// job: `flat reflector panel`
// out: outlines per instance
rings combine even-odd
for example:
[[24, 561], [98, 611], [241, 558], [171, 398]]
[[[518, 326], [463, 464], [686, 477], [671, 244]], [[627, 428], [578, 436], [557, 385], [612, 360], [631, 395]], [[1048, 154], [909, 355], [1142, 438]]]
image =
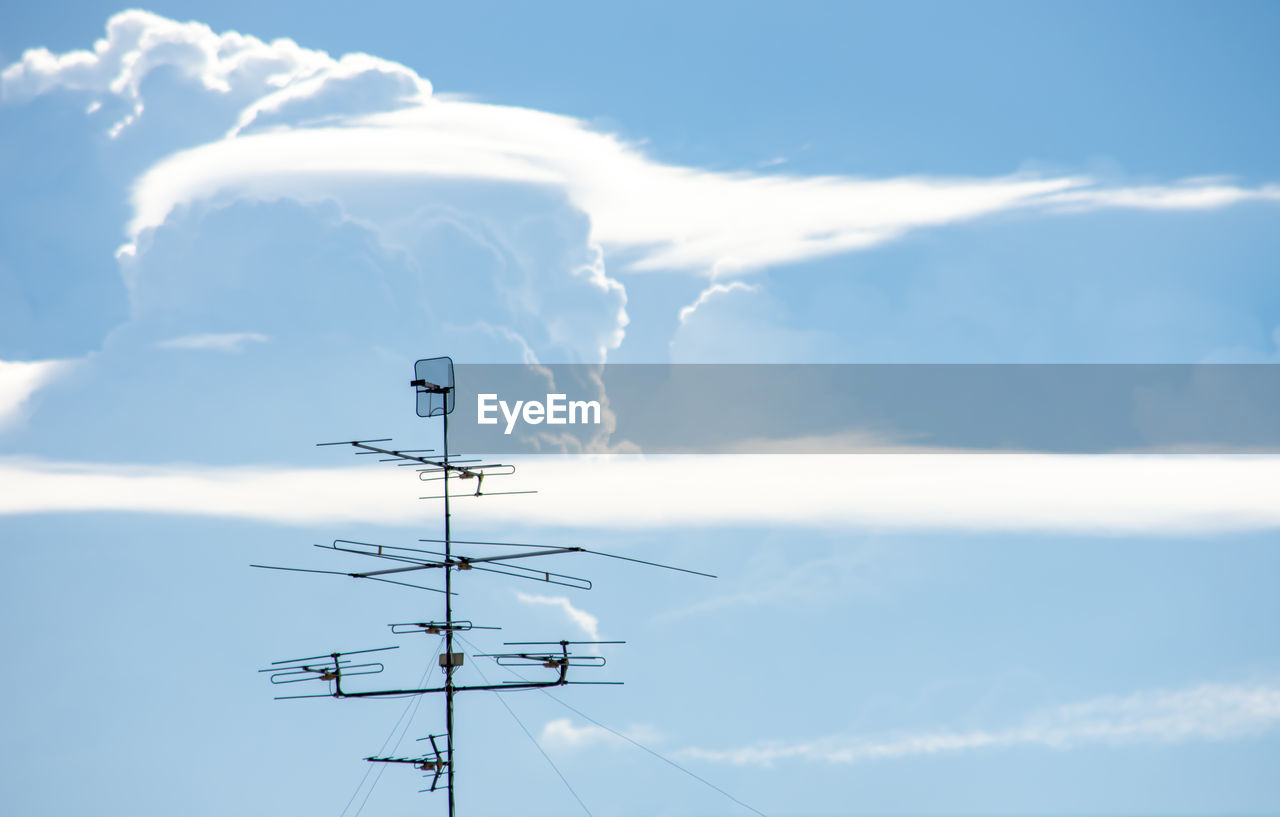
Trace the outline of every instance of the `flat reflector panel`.
[[423, 417], [439, 416], [453, 411], [455, 402], [454, 375], [452, 358], [446, 356], [420, 360], [415, 362], [415, 381], [423, 381], [429, 386], [418, 385], [416, 393], [416, 411], [418, 416]]

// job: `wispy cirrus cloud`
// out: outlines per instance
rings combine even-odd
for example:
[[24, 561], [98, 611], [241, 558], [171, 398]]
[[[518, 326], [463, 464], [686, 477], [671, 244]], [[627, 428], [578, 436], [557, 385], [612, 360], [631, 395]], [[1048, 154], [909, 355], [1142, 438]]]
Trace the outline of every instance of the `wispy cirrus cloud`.
[[199, 350], [229, 352], [241, 352], [249, 343], [263, 343], [271, 340], [268, 336], [255, 332], [235, 332], [231, 333], [207, 333], [186, 335], [157, 342], [156, 347], [170, 349]]
[[869, 561], [865, 552], [853, 551], [816, 559], [810, 559], [799, 562], [779, 556], [769, 555], [744, 565], [745, 578], [737, 580], [737, 587], [710, 595], [686, 606], [665, 610], [654, 617], [658, 620], [670, 620], [723, 611], [767, 605], [787, 605], [788, 611], [807, 605], [828, 603], [833, 600], [846, 600], [855, 594], [874, 592], [864, 572]]
[[693, 302], [679, 311], [679, 320], [682, 325], [686, 323], [692, 318], [699, 308], [718, 296], [722, 296], [736, 291], [751, 292], [757, 291], [757, 287], [741, 281], [733, 281], [726, 283], [715, 283], [703, 290]]
[[516, 592], [517, 599], [523, 603], [537, 605], [551, 606], [559, 609], [587, 636], [588, 640], [597, 641], [601, 640], [599, 629], [599, 622], [597, 617], [584, 610], [573, 605], [566, 596], [551, 596], [527, 594], [522, 592]]
[[1280, 727], [1280, 686], [1267, 683], [1245, 684], [1208, 683], [1178, 690], [1138, 692], [1127, 696], [1108, 696], [1057, 707], [1033, 714], [1014, 726], [994, 729], [920, 731], [878, 737], [834, 736], [798, 741], [761, 741], [742, 746], [720, 749], [687, 747], [677, 752], [681, 757], [744, 766], [769, 766], [786, 761], [844, 764], [1005, 748], [1034, 747], [1064, 750], [1083, 746], [1143, 743], [1167, 744], [1240, 739], [1271, 733]]
[[1069, 209], [1091, 209], [1122, 208], [1158, 211], [1178, 211], [1209, 210], [1252, 202], [1280, 202], [1280, 185], [1268, 184], [1253, 188], [1239, 187], [1226, 177], [1198, 177], [1182, 180], [1172, 184], [1065, 191], [1050, 197], [1052, 204]]

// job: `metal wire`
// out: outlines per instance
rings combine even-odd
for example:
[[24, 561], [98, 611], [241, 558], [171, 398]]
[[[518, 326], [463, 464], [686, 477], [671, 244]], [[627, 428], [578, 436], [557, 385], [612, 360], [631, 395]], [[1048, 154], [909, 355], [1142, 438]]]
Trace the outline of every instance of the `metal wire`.
[[593, 724], [627, 741], [642, 750], [655, 757], [714, 790], [737, 804], [762, 817], [768, 817], [764, 813], [740, 800], [719, 787], [657, 752], [645, 746], [632, 738], [605, 725], [552, 695], [544, 690], [539, 690], [549, 698], [582, 717]]
[[[654, 750], [642, 744], [628, 736], [596, 720], [561, 700], [543, 689], [538, 689], [547, 697], [593, 724], [622, 739], [673, 767], [746, 809], [762, 817], [768, 817], [764, 813], [740, 800], [721, 788]], [[504, 666], [508, 672], [521, 680], [526, 680], [516, 672]], [[468, 641], [460, 636], [458, 636], [474, 650], [478, 649]]]
[[[555, 772], [570, 793], [589, 817], [595, 817], [554, 762], [533, 736], [528, 729], [506, 702], [502, 694], [495, 692], [495, 696], [504, 707]], [[486, 684], [490, 683], [483, 672], [473, 663], [474, 667]], [[478, 649], [463, 637], [458, 638], [469, 645], [473, 651]]]
[[[386, 754], [387, 748], [396, 732], [404, 721], [404, 728], [395, 745], [397, 749], [414, 717], [423, 696], [413, 696], [415, 700], [408, 703], [395, 723], [378, 752], [379, 755]], [[386, 764], [369, 764], [364, 775], [340, 815], [344, 817], [368, 779], [374, 771], [373, 766], [378, 766], [376, 775], [359, 807], [354, 813], [353, 817], [359, 817], [385, 769]], [[419, 682], [419, 686], [423, 686], [430, 674], [443, 645], [441, 640]], [[411, 708], [414, 714], [409, 714]], [[405, 722], [405, 715], [409, 716]]]

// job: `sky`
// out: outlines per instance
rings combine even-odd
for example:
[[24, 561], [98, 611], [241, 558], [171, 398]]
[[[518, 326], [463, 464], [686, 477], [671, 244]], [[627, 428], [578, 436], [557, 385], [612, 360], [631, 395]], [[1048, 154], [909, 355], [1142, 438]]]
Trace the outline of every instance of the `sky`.
[[[446, 353], [462, 363], [1280, 364], [1280, 156], [1275, 152], [1278, 7], [1264, 3], [365, 4], [231, 3], [9, 4], [0, 33], [0, 545], [7, 727], [0, 731], [0, 795], [21, 815], [419, 814], [444, 810], [404, 768], [366, 775], [370, 753], [413, 754], [443, 723], [437, 699], [277, 701], [259, 669], [285, 657], [396, 645], [378, 679], [399, 685], [431, 677], [433, 643], [390, 634], [385, 625], [439, 614], [436, 593], [250, 569], [251, 562], [343, 570], [307, 545], [343, 538], [400, 545], [439, 535], [439, 514], [410, 475], [314, 443], [376, 436], [435, 446], [440, 424], [413, 416], [413, 361]], [[603, 560], [556, 563], [595, 582], [592, 591], [461, 575], [460, 615], [505, 629], [468, 638], [467, 684], [504, 673], [475, 655], [505, 640], [609, 639], [600, 685], [460, 699], [457, 797], [462, 813], [553, 815], [1272, 815], [1280, 813], [1280, 553], [1277, 455], [935, 451], [905, 455], [524, 456], [513, 487], [540, 493], [457, 503], [454, 532], [464, 538], [579, 545], [717, 573], [715, 581]]]

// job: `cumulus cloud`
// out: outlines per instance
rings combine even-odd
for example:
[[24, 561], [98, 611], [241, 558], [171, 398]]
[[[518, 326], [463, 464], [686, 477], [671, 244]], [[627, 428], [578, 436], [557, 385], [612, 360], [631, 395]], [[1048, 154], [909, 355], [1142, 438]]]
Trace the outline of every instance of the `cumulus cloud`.
[[[820, 331], [790, 328], [780, 304], [734, 277], [762, 267], [876, 246], [927, 228], [1006, 214], [1104, 208], [1211, 208], [1280, 198], [1276, 186], [1244, 187], [1216, 177], [1130, 188], [1102, 185], [1085, 176], [1014, 174], [983, 178], [811, 176], [764, 171], [718, 172], [657, 162], [637, 146], [573, 118], [541, 111], [433, 96], [430, 83], [405, 66], [367, 55], [334, 56], [284, 40], [270, 41], [132, 10], [110, 18], [104, 38], [88, 49], [59, 54], [35, 48], [0, 73], [0, 88], [9, 105], [60, 92], [96, 110], [85, 128], [107, 121], [115, 134], [146, 121], [200, 120], [181, 137], [113, 142], [129, 168], [146, 168], [131, 183], [131, 212], [118, 265], [128, 286], [133, 325], [112, 339], [184, 346], [218, 314], [233, 314], [283, 348], [305, 330], [314, 338], [347, 328], [380, 354], [410, 354], [443, 331], [483, 359], [602, 361], [621, 344], [628, 323], [626, 291], [610, 270], [612, 249], [632, 269], [680, 269], [713, 276], [714, 282], [680, 314], [680, 333], [670, 348], [673, 359], [705, 359], [731, 353], [765, 359], [810, 359], [832, 346]], [[226, 340], [201, 340], [205, 348], [239, 349], [254, 339]], [[729, 311], [744, 306], [750, 327]]]
[[45, 360], [41, 361], [0, 361], [0, 429], [10, 425], [22, 416], [23, 408], [34, 394], [70, 367], [72, 361], [58, 360]]
[[[1275, 486], [1280, 480], [1280, 458], [1269, 456], [1167, 456], [917, 453], [801, 457], [784, 455], [544, 458], [521, 465], [521, 486], [539, 489], [536, 503], [513, 498], [483, 507], [485, 520], [562, 526], [567, 519], [592, 528], [664, 528], [669, 526], [783, 524], [832, 529], [859, 527], [906, 530], [1068, 531], [1084, 533], [1175, 534], [1275, 529], [1280, 526], [1280, 505], [1275, 502]], [[402, 470], [152, 466], [124, 466], [10, 458], [0, 461], [0, 480], [9, 488], [0, 495], [0, 515], [68, 511], [118, 511], [240, 517], [303, 525], [355, 521], [371, 524], [400, 524], [419, 521], [428, 510], [411, 500], [422, 493]], [[761, 472], [793, 475], [789, 481], [759, 480]], [[664, 496], [661, 503], [634, 502], [635, 496]], [[453, 513], [465, 517], [470, 500], [460, 500]]]
[[[359, 122], [373, 115], [435, 108], [430, 83], [404, 66], [361, 53], [335, 58], [284, 39], [268, 43], [236, 32], [216, 33], [202, 23], [172, 21], [148, 12], [127, 11], [110, 18], [105, 36], [90, 49], [57, 54], [34, 48], [0, 74], [4, 100], [15, 105], [41, 95], [67, 92], [91, 96], [89, 128], [105, 116], [114, 135], [157, 116], [165, 133], [114, 142], [125, 165], [170, 167], [187, 153], [163, 159], [184, 143], [228, 147], [244, 158], [212, 170], [214, 179], [228, 171], [227, 186], [215, 181], [208, 196], [191, 191], [181, 177], [158, 170], [144, 178], [183, 190], [158, 211], [142, 201], [116, 259], [129, 292], [133, 323], [149, 322], [145, 332], [133, 327], [122, 335], [162, 344], [191, 334], [200, 317], [231, 308], [238, 317], [264, 318], [258, 327], [285, 343], [282, 303], [296, 331], [299, 317], [312, 330], [366, 321], [383, 330], [399, 326], [420, 345], [423, 326], [444, 328], [440, 316], [463, 328], [483, 322], [537, 357], [599, 362], [621, 342], [627, 321], [625, 291], [607, 272], [602, 247], [591, 238], [591, 222], [558, 185], [529, 188], [509, 166], [488, 173], [501, 187], [458, 186], [449, 180], [477, 178], [465, 165], [455, 170], [448, 150], [439, 153], [438, 173], [415, 174], [394, 151], [380, 158], [360, 136]], [[255, 162], [274, 163], [274, 144], [304, 160], [281, 173]], [[314, 150], [286, 138], [310, 133], [340, 137]], [[260, 175], [266, 184], [246, 194], [233, 177], [237, 171]], [[399, 349], [402, 340], [373, 333], [368, 340], [384, 349]], [[338, 161], [333, 148], [367, 159], [362, 167]], [[347, 291], [326, 294], [313, 282], [340, 280]], [[290, 260], [281, 249], [289, 244], [304, 257]], [[404, 128], [397, 135], [412, 143], [418, 133]], [[339, 138], [349, 130], [355, 142]]]
[[353, 196], [344, 209], [331, 200], [305, 204], [292, 200], [203, 202], [174, 213], [162, 226], [147, 232], [138, 252], [120, 257], [131, 298], [134, 328], [162, 341], [184, 333], [183, 328], [225, 324], [228, 315], [283, 344], [302, 335], [315, 339], [312, 354], [320, 354], [321, 344], [339, 332], [355, 343], [393, 351], [408, 358], [448, 332], [450, 348], [465, 349], [471, 360], [553, 359], [600, 363], [622, 340], [627, 320], [625, 290], [607, 274], [601, 250], [589, 242], [587, 220], [552, 191], [524, 189], [471, 202], [464, 191], [425, 187], [379, 194], [371, 185], [369, 195], [403, 204], [400, 213], [364, 211]]
[[1122, 697], [1108, 696], [1035, 713], [1016, 726], [1001, 729], [947, 730], [917, 732], [874, 738], [836, 736], [804, 741], [764, 741], [729, 749], [684, 748], [678, 753], [684, 757], [736, 765], [771, 766], [778, 761], [801, 761], [841, 764], [998, 748], [1040, 747], [1064, 750], [1087, 745], [1141, 743], [1174, 744], [1195, 741], [1222, 741], [1266, 734], [1280, 727], [1280, 688], [1272, 684], [1232, 684], [1210, 683], [1179, 690], [1141, 692]]
[[310, 77], [335, 62], [324, 52], [302, 48], [287, 38], [268, 43], [236, 32], [216, 33], [200, 22], [179, 22], [142, 10], [127, 10], [114, 15], [108, 20], [106, 36], [94, 43], [92, 50], [75, 50], [56, 55], [45, 48], [29, 49], [19, 61], [0, 72], [0, 98], [20, 102], [57, 89], [92, 93], [99, 108], [104, 97], [125, 102], [129, 113], [111, 126], [110, 133], [115, 137], [144, 111], [143, 82], [152, 72], [162, 68], [173, 70], [208, 90], [252, 100]]

